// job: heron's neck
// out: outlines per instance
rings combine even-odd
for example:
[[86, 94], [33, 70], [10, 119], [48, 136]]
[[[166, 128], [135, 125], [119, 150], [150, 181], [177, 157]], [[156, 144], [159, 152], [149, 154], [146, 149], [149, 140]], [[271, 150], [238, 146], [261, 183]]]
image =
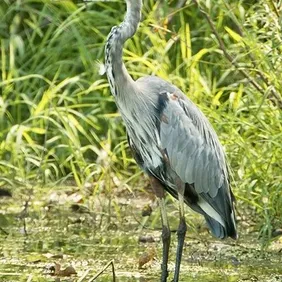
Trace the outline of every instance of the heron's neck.
[[127, 10], [124, 21], [118, 26], [112, 28], [111, 32], [108, 36], [107, 42], [105, 48], [105, 64], [107, 76], [110, 84], [111, 91], [114, 96], [118, 96], [120, 92], [124, 92], [123, 89], [128, 85], [133, 84], [133, 81], [127, 70], [124, 65], [122, 60], [123, 48], [125, 41], [134, 35], [138, 27], [141, 17], [142, 0], [126, 0], [127, 6]]

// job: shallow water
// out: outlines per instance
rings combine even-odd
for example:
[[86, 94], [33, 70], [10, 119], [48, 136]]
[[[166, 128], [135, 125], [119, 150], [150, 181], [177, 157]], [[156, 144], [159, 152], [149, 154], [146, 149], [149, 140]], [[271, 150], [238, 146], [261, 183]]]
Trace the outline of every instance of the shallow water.
[[[8, 234], [0, 233], [0, 281], [89, 281], [112, 260], [114, 264], [117, 281], [141, 281], [159, 281], [160, 274], [161, 252], [160, 232], [159, 228], [152, 228], [152, 223], [158, 216], [151, 215], [150, 225], [147, 221], [148, 228], [140, 228], [142, 219], [138, 212], [134, 213], [131, 208], [133, 204], [134, 211], [138, 210], [140, 202], [131, 201], [129, 205], [120, 204], [120, 210], [116, 213], [107, 213], [100, 207], [96, 209], [86, 209], [82, 211], [71, 211], [68, 205], [59, 203], [47, 205], [45, 200], [32, 203], [25, 217], [19, 215], [20, 208], [15, 207], [14, 203], [2, 202], [1, 213], [5, 215], [6, 222], [3, 228]], [[182, 263], [180, 281], [196, 281], [200, 282], [219, 281], [231, 282], [236, 281], [282, 281], [282, 240], [277, 239], [272, 242], [268, 250], [262, 252], [255, 233], [249, 235], [243, 234], [237, 242], [231, 240], [221, 241], [213, 239], [206, 231], [199, 233], [189, 232], [186, 237]], [[169, 265], [170, 277], [172, 280], [173, 273], [176, 243], [176, 234], [173, 232]], [[61, 265], [61, 271], [70, 266], [78, 273], [70, 276], [66, 275], [62, 276], [54, 275], [54, 263]], [[94, 281], [113, 281], [110, 267]], [[148, 262], [139, 269], [139, 260], [145, 253], [152, 254], [147, 256]], [[140, 236], [150, 237], [151, 243], [142, 243], [138, 241]], [[26, 226], [27, 235], [24, 231], [24, 221]]]

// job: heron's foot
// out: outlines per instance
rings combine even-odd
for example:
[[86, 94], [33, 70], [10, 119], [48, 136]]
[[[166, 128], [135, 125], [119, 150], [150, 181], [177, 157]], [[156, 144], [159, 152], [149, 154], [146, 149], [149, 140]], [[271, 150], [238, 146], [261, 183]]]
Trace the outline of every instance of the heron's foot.
[[168, 275], [169, 273], [167, 269], [167, 266], [163, 267], [164, 266], [162, 263], [162, 269], [161, 282], [167, 282]]
[[186, 235], [187, 227], [184, 215], [183, 217], [180, 218], [180, 222], [179, 224], [177, 233], [178, 237], [178, 242], [176, 256], [176, 260], [174, 276], [173, 282], [178, 282], [179, 279], [180, 269], [181, 262], [183, 249], [185, 236]]
[[163, 251], [162, 263], [161, 267], [162, 271], [161, 278], [161, 282], [166, 282], [168, 277], [169, 272], [168, 271], [168, 264], [169, 250], [171, 234], [170, 230], [168, 226], [163, 225], [162, 232]]

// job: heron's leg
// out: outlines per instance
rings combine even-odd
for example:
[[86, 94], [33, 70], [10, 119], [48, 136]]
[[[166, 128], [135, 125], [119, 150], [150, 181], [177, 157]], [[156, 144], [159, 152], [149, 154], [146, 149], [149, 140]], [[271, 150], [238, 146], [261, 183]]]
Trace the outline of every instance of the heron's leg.
[[151, 182], [152, 188], [157, 198], [161, 213], [162, 227], [162, 240], [163, 246], [162, 263], [161, 267], [162, 271], [161, 278], [161, 282], [166, 282], [167, 280], [168, 274], [168, 270], [167, 266], [168, 262], [169, 252], [171, 233], [169, 227], [167, 215], [165, 206], [164, 191], [162, 184], [155, 178], [152, 177], [150, 178]]
[[180, 220], [177, 232], [178, 240], [178, 242], [176, 254], [176, 260], [174, 276], [174, 282], [178, 282], [179, 278], [180, 268], [182, 255], [184, 243], [185, 236], [187, 229], [186, 220], [185, 222], [184, 206], [184, 202], [183, 193], [179, 192], [178, 195], [179, 202], [179, 206]]
[[169, 227], [166, 210], [165, 207], [165, 203], [164, 198], [160, 198], [162, 199], [159, 199], [159, 204], [161, 213], [162, 223], [162, 240], [163, 246], [162, 263], [162, 267], [161, 265], [162, 271], [161, 280], [162, 282], [166, 282], [167, 281], [168, 273], [168, 266], [167, 268], [168, 262], [169, 252], [171, 233]]

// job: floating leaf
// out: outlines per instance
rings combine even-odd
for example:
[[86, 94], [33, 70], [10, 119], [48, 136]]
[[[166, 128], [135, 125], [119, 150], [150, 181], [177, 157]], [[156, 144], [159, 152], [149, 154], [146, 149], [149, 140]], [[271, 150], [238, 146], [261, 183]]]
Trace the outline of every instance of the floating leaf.
[[144, 206], [142, 210], [142, 215], [143, 217], [148, 216], [150, 216], [152, 212], [152, 209], [150, 205], [148, 204]]
[[48, 259], [45, 255], [36, 253], [32, 253], [26, 257], [26, 260], [29, 262], [33, 263], [44, 262], [48, 261]]
[[55, 265], [51, 268], [55, 271], [52, 274], [52, 275], [57, 276], [63, 276], [68, 277], [72, 275], [76, 275], [77, 273], [73, 267], [71, 266], [66, 267], [65, 269], [61, 270], [61, 265], [57, 263], [55, 263]]
[[151, 243], [155, 242], [155, 239], [151, 236], [140, 236], [138, 240], [140, 243]]
[[153, 260], [156, 256], [156, 250], [155, 248], [151, 248], [149, 249], [140, 255], [139, 260], [139, 268], [141, 268], [147, 263]]

